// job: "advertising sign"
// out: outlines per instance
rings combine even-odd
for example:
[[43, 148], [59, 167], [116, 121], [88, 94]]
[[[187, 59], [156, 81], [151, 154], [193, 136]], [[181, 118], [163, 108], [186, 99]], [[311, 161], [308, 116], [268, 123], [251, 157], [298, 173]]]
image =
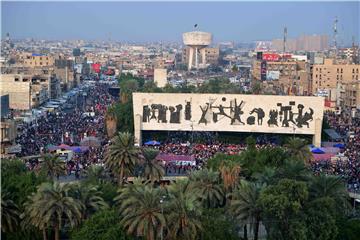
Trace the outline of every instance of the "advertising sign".
[[267, 68], [266, 68], [267, 66], [266, 61], [262, 61], [261, 64], [260, 68], [261, 74], [261, 80], [264, 81], [266, 80], [266, 74]]
[[267, 71], [266, 74], [266, 80], [270, 81], [275, 80], [279, 80], [280, 75], [280, 71]]
[[279, 61], [280, 57], [280, 55], [275, 53], [263, 53], [262, 59], [268, 61]]

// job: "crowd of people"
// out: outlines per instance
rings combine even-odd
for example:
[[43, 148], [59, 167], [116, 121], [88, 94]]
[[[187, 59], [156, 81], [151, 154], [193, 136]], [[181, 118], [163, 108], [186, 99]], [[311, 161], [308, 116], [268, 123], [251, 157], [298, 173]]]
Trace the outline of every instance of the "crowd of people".
[[[105, 127], [105, 114], [108, 106], [115, 102], [115, 98], [108, 93], [108, 86], [104, 84], [96, 84], [93, 89], [84, 90], [86, 96], [74, 96], [80, 99], [72, 100], [77, 103], [70, 111], [61, 109], [50, 112], [46, 112], [35, 120], [29, 123], [25, 123], [18, 129], [19, 133], [16, 142], [21, 145], [21, 151], [20, 156], [28, 156], [37, 155], [49, 152], [49, 145], [57, 146], [61, 144], [65, 144], [69, 146], [80, 146], [85, 138], [94, 137], [100, 143], [96, 146], [88, 145], [87, 151], [74, 153], [72, 159], [67, 162], [67, 167], [68, 173], [75, 173], [75, 175], [79, 175], [80, 170], [92, 164], [102, 163], [105, 149], [108, 143]], [[26, 164], [32, 169], [37, 168], [38, 161], [32, 161]]]
[[330, 113], [330, 112], [325, 115], [330, 127], [334, 129], [342, 137], [341, 141], [344, 142], [344, 148], [341, 152], [342, 157], [334, 161], [328, 160], [324, 160], [312, 163], [312, 167], [315, 173], [324, 173], [336, 175], [340, 176], [347, 181], [349, 191], [358, 192], [360, 191], [360, 118], [350, 117], [349, 115]]
[[[79, 153], [75, 153], [71, 161], [67, 161], [67, 171], [69, 174], [74, 173], [78, 177], [82, 169], [86, 169], [89, 165], [96, 164], [103, 164], [105, 150], [109, 143], [105, 130], [105, 117], [108, 106], [114, 103], [115, 98], [109, 94], [107, 85], [96, 83], [93, 88], [85, 90], [87, 96], [76, 100], [77, 105], [70, 111], [56, 110], [52, 112], [46, 112], [44, 115], [29, 123], [24, 123], [19, 129], [20, 133], [15, 141], [22, 146], [21, 156], [26, 156], [42, 154], [47, 152], [49, 144], [54, 145], [66, 144], [70, 146], [79, 146], [84, 138], [89, 137], [94, 137], [100, 140], [99, 146], [90, 146], [85, 152]], [[326, 113], [326, 118], [331, 128], [332, 128], [343, 137], [342, 141], [346, 147], [341, 152], [344, 157], [334, 161], [329, 160], [313, 161], [311, 166], [315, 174], [324, 173], [338, 175], [346, 180], [350, 191], [360, 191], [360, 118], [352, 118], [346, 115], [331, 113]], [[182, 141], [183, 133], [177, 132], [174, 136], [156, 148], [163, 154], [191, 156], [195, 164], [183, 163], [176, 163], [176, 161], [170, 161], [165, 164], [166, 173], [172, 175], [178, 175], [185, 174], [187, 171], [202, 168], [206, 161], [217, 153], [236, 154], [246, 149], [246, 144], [225, 144], [217, 141], [213, 133], [191, 133], [191, 136], [186, 136], [187, 140], [199, 137], [205, 139], [200, 143], [192, 144]], [[273, 145], [274, 142], [262, 139], [258, 140], [257, 147]], [[37, 169], [38, 162], [33, 161], [26, 163], [30, 169]]]

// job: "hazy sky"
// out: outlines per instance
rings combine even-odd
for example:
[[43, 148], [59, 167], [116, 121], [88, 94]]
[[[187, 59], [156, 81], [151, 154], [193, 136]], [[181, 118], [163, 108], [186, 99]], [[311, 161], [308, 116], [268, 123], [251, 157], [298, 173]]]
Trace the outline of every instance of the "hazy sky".
[[12, 38], [22, 38], [29, 37], [45, 39], [76, 39], [107, 40], [111, 32], [111, 39], [121, 41], [181, 41], [181, 33], [185, 31], [191, 31], [196, 22], [202, 30], [212, 32], [214, 36], [214, 41], [220, 41], [229, 40], [239, 42], [277, 38], [282, 36], [283, 27], [287, 25], [289, 37], [295, 37], [301, 34], [327, 34], [332, 37], [332, 24], [336, 15], [339, 20], [338, 28], [339, 34], [339, 42], [350, 43], [353, 34], [359, 42], [360, 2], [226, 2], [98, 2], [2, 2], [2, 36], [9, 32]]

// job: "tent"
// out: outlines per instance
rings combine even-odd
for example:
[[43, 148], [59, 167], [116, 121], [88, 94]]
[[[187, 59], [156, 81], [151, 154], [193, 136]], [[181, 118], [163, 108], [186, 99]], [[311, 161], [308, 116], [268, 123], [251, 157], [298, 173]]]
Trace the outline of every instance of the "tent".
[[71, 150], [76, 153], [82, 153], [88, 151], [88, 147], [86, 146], [75, 146], [71, 147]]
[[324, 154], [325, 153], [322, 149], [318, 148], [314, 148], [310, 151], [313, 153], [318, 154]]
[[160, 142], [153, 140], [154, 141], [149, 141], [144, 143], [144, 145], [150, 145], [155, 146], [156, 145], [160, 145]]
[[345, 145], [341, 143], [336, 143], [338, 144], [334, 144], [333, 147], [340, 148], [342, 149], [345, 148]]
[[57, 146], [58, 149], [62, 149], [69, 150], [71, 147], [69, 145], [63, 144], [59, 144], [61, 145]]

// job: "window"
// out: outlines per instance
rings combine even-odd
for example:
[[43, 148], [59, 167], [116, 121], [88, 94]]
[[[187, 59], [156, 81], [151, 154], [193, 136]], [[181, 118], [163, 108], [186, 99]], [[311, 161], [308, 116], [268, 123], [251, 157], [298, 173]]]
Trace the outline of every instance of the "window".
[[16, 78], [14, 79], [16, 83], [17, 82], [19, 81], [19, 78]]
[[42, 65], [42, 62], [40, 62], [40, 65]]
[[355, 69], [352, 69], [352, 73], [355, 73]]
[[339, 73], [339, 69], [337, 69], [337, 73]]

